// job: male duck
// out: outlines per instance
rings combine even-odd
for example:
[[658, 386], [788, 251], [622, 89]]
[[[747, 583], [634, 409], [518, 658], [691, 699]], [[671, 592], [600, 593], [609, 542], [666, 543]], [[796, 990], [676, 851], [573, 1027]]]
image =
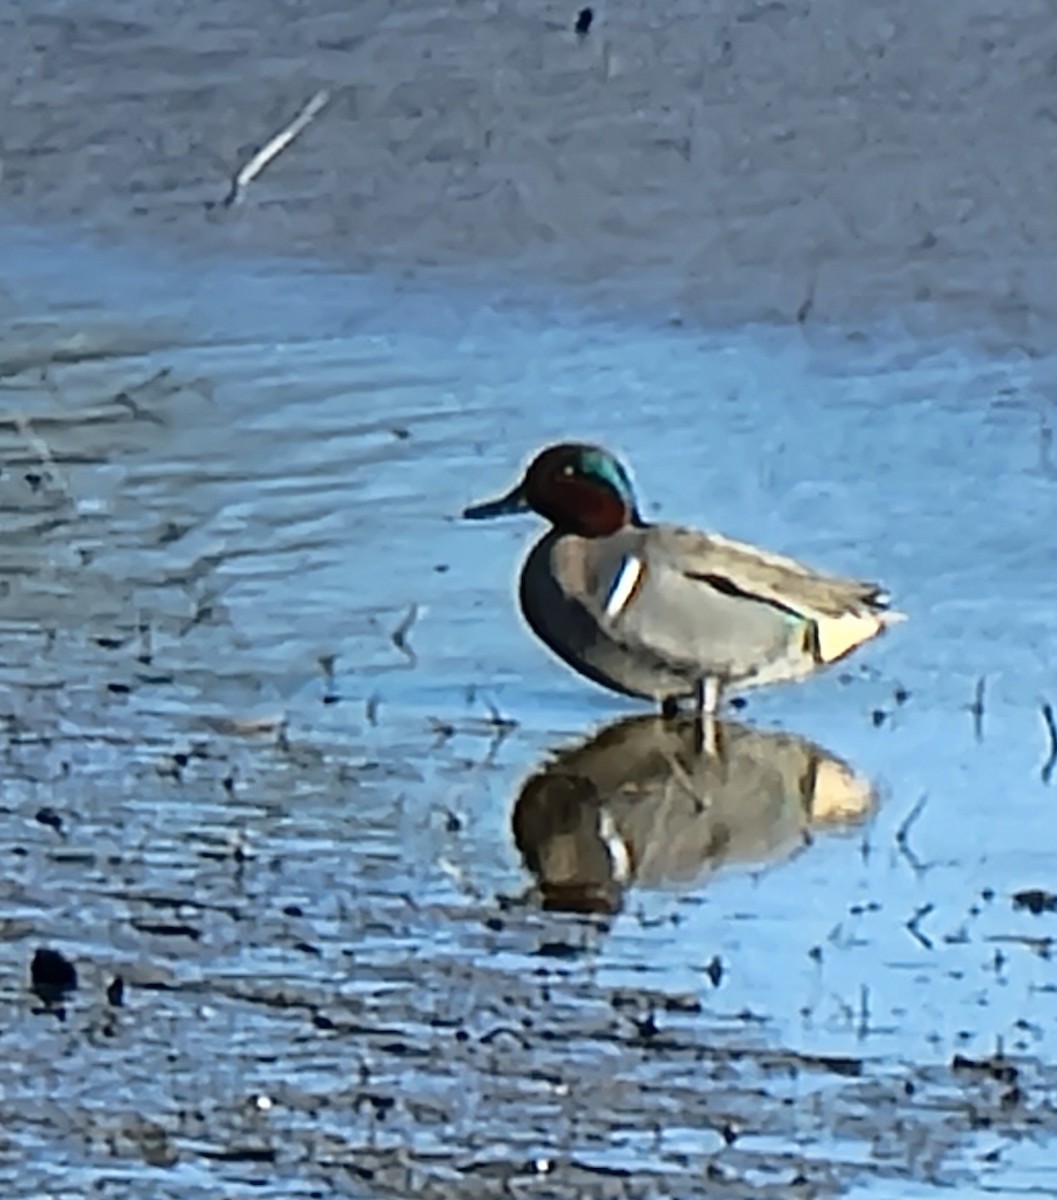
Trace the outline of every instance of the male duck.
[[522, 480], [504, 497], [465, 509], [464, 517], [478, 519], [532, 510], [549, 520], [552, 527], [528, 554], [520, 578], [520, 606], [531, 628], [561, 659], [591, 680], [615, 691], [659, 701], [667, 714], [674, 713], [681, 698], [695, 696], [699, 712], [715, 713], [724, 687], [744, 688], [800, 679], [841, 658], [903, 616], [887, 609], [887, 597], [877, 584], [821, 574], [791, 559], [724, 537], [667, 524], [649, 524], [640, 517], [628, 472], [614, 456], [599, 446], [571, 443], [549, 446], [531, 462]]

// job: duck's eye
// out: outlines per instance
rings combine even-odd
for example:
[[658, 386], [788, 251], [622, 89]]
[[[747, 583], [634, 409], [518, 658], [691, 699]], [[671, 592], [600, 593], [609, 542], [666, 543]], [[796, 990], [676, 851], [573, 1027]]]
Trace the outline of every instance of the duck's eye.
[[575, 467], [571, 464], [567, 464], [563, 467], [561, 472], [563, 476], [570, 477], [575, 474]]

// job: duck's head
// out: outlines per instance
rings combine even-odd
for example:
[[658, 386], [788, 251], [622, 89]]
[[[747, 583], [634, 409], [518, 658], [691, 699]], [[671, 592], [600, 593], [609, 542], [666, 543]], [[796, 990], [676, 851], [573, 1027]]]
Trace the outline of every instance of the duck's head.
[[606, 537], [629, 525], [642, 525], [629, 475], [617, 458], [601, 447], [576, 443], [563, 443], [546, 448], [530, 463], [523, 477], [512, 490], [502, 497], [466, 508], [462, 516], [472, 519], [483, 519], [532, 510], [549, 520], [557, 530], [585, 537]]

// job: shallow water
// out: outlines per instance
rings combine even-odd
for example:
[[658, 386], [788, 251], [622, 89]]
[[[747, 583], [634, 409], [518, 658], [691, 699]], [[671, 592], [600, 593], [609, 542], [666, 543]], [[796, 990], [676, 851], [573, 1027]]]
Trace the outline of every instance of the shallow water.
[[[1052, 884], [1053, 800], [1041, 703], [1055, 698], [1052, 411], [1045, 360], [973, 357], [950, 344], [910, 345], [891, 329], [704, 331], [606, 322], [562, 302], [495, 307], [482, 287], [435, 291], [299, 265], [180, 262], [64, 244], [56, 233], [11, 233], [0, 368], [2, 713], [5, 725], [2, 1084], [4, 1194], [67, 1190], [186, 1197], [251, 1186], [257, 1194], [502, 1194], [505, 1187], [564, 1195], [905, 1194], [945, 1186], [1053, 1191], [1054, 914], [1014, 909], [1013, 893]], [[648, 515], [709, 525], [841, 571], [882, 578], [911, 620], [825, 678], [752, 697], [728, 733], [750, 771], [718, 836], [688, 818], [651, 748], [630, 752], [624, 719], [643, 711], [572, 676], [526, 634], [514, 609], [511, 581], [534, 524], [466, 525], [460, 508], [503, 487], [541, 442], [571, 435], [604, 441], [631, 461]], [[607, 774], [578, 816], [589, 874], [623, 838], [639, 871], [590, 918], [549, 911], [513, 840], [514, 806], [533, 777], [586, 745]], [[861, 803], [836, 824], [814, 821], [804, 772], [774, 765], [794, 750], [854, 774]], [[75, 960], [81, 980], [59, 1020], [25, 989], [32, 950], [46, 943]], [[102, 991], [117, 973], [127, 984], [124, 1006], [107, 1006]], [[705, 779], [715, 820], [727, 794]]]

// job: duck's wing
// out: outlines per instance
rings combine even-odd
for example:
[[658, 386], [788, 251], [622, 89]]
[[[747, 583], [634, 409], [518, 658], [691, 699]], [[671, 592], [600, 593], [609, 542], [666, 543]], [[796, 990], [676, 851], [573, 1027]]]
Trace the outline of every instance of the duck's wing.
[[889, 596], [878, 583], [844, 578], [819, 572], [793, 559], [718, 535], [674, 526], [655, 526], [650, 541], [650, 567], [666, 572], [679, 571], [686, 579], [729, 596], [742, 597], [773, 606], [813, 624], [816, 632], [816, 654], [821, 662], [832, 662], [883, 630], [884, 626], [906, 618], [889, 609]]
[[805, 616], [839, 617], [850, 613], [875, 614], [888, 610], [889, 598], [882, 586], [874, 582], [844, 578], [819, 572], [793, 559], [715, 534], [676, 527], [657, 527], [658, 536], [654, 544], [669, 566], [676, 566], [689, 577], [711, 582], [722, 590], [740, 592]]

